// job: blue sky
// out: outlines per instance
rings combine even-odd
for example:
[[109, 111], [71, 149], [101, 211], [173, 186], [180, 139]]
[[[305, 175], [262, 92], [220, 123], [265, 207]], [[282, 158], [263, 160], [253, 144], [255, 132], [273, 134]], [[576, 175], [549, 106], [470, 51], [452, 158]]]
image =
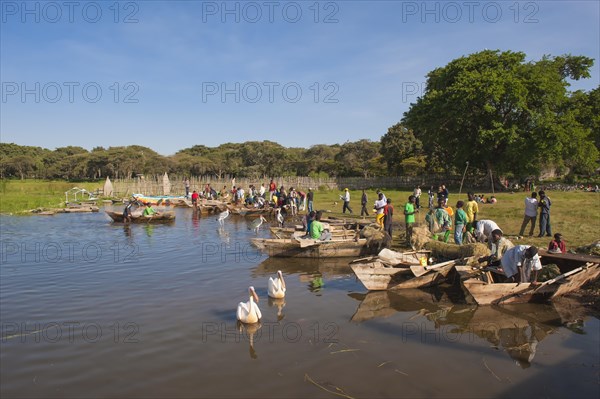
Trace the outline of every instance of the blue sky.
[[591, 89], [598, 86], [600, 77], [600, 6], [598, 1], [449, 2], [395, 1], [250, 2], [156, 1], [77, 1], [69, 6], [65, 2], [1, 1], [0, 66], [2, 89], [0, 120], [0, 141], [54, 148], [73, 144], [86, 148], [141, 144], [167, 155], [196, 144], [214, 146], [227, 142], [269, 139], [294, 148], [364, 139], [378, 140], [416, 99], [428, 72], [461, 56], [487, 49], [523, 51], [531, 61], [549, 55], [584, 55], [596, 59], [591, 79], [574, 83], [572, 89]]

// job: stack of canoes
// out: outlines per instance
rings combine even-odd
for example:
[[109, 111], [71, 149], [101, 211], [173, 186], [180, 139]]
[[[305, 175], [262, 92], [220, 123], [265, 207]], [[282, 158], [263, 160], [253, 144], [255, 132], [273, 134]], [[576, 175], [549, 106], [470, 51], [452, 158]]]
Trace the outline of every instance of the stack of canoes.
[[[473, 257], [448, 261], [422, 267], [423, 260], [428, 254], [418, 251], [399, 253], [385, 249], [377, 256], [354, 260], [350, 265], [354, 273], [368, 290], [384, 290], [428, 287], [445, 281], [451, 270], [455, 269], [467, 298], [480, 305], [547, 301], [577, 290], [586, 283], [600, 277], [600, 257], [575, 258], [569, 254], [550, 254], [554, 260], [563, 256], [566, 265], [558, 276], [537, 284], [525, 283], [510, 283], [500, 282], [499, 274], [479, 267]], [[567, 257], [570, 263], [566, 263]]]
[[351, 262], [350, 266], [357, 277], [368, 290], [406, 289], [411, 288], [423, 288], [438, 284], [443, 281], [457, 262], [452, 261], [429, 265], [430, 251], [412, 251], [402, 253], [384, 249], [376, 256], [360, 259]]

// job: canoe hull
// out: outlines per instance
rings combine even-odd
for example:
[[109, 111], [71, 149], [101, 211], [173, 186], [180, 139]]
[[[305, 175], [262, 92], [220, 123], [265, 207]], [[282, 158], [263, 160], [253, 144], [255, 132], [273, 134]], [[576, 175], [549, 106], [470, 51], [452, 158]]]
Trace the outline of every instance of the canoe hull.
[[[139, 216], [132, 216], [131, 223], [139, 224], [150, 223], [171, 223], [175, 221], [175, 215], [172, 213], [163, 213], [158, 216], [149, 217]], [[111, 218], [113, 222], [118, 223], [125, 223], [124, 218], [122, 212], [118, 212], [106, 211], [106, 214]]]
[[477, 304], [482, 305], [513, 303], [542, 302], [547, 301], [574, 291], [578, 289], [589, 281], [596, 279], [600, 276], [600, 264], [594, 264], [582, 270], [577, 273], [551, 284], [537, 288], [529, 283], [495, 283], [489, 284], [478, 279], [472, 278], [465, 280], [461, 282], [465, 292], [471, 296]]
[[416, 278], [408, 267], [387, 267], [378, 259], [372, 259], [364, 262], [360, 262], [350, 265], [353, 271], [357, 277], [366, 288], [371, 291], [403, 289], [422, 288], [430, 287], [439, 284], [445, 280], [449, 272], [454, 266], [454, 264], [448, 264]]
[[313, 240], [309, 240], [305, 243], [291, 239], [269, 239], [255, 238], [251, 240], [252, 244], [262, 252], [272, 257], [307, 258], [325, 258], [356, 257], [363, 256], [372, 254], [374, 252], [368, 247], [366, 239], [354, 240], [335, 240], [318, 242]]

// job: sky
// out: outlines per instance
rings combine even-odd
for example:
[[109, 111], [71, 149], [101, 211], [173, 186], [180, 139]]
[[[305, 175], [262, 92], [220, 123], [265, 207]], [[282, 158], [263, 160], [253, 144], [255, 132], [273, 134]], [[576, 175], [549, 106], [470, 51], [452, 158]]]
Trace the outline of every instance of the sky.
[[377, 142], [389, 127], [397, 123], [422, 92], [427, 73], [457, 58], [486, 49], [520, 51], [533, 61], [545, 55], [582, 55], [596, 59], [591, 78], [572, 83], [571, 89], [591, 90], [600, 84], [600, 1], [271, 1], [1, 1], [0, 50], [0, 142], [54, 148], [72, 145], [91, 149], [98, 146], [145, 145], [166, 156], [197, 144], [213, 147], [224, 143], [270, 140], [291, 148], [369, 139]]

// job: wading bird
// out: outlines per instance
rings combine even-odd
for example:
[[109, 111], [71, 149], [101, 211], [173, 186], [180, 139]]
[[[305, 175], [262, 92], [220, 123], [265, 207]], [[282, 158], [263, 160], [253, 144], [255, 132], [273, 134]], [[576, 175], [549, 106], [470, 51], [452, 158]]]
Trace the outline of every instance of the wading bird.
[[282, 298], [285, 296], [286, 288], [285, 282], [283, 278], [282, 272], [279, 270], [275, 279], [273, 277], [269, 277], [268, 284], [268, 296], [272, 298]]
[[248, 324], [256, 323], [262, 318], [261, 312], [257, 304], [259, 299], [254, 289], [251, 285], [248, 290], [249, 294], [249, 301], [244, 303], [245, 302], [239, 302], [237, 309], [237, 318], [240, 322]]
[[257, 235], [258, 233], [258, 231], [263, 222], [266, 222], [266, 219], [261, 215], [260, 214], [259, 218], [253, 221], [250, 226], [250, 229], [254, 230]]
[[284, 223], [284, 218], [281, 212], [281, 209], [279, 208], [277, 208], [276, 213], [276, 218], [278, 222], [279, 226], [279, 227], [283, 227]]
[[221, 212], [218, 216], [217, 220], [220, 224], [222, 227], [224, 224], [224, 220], [228, 217], [230, 213], [228, 209], [224, 210], [226, 211]]

